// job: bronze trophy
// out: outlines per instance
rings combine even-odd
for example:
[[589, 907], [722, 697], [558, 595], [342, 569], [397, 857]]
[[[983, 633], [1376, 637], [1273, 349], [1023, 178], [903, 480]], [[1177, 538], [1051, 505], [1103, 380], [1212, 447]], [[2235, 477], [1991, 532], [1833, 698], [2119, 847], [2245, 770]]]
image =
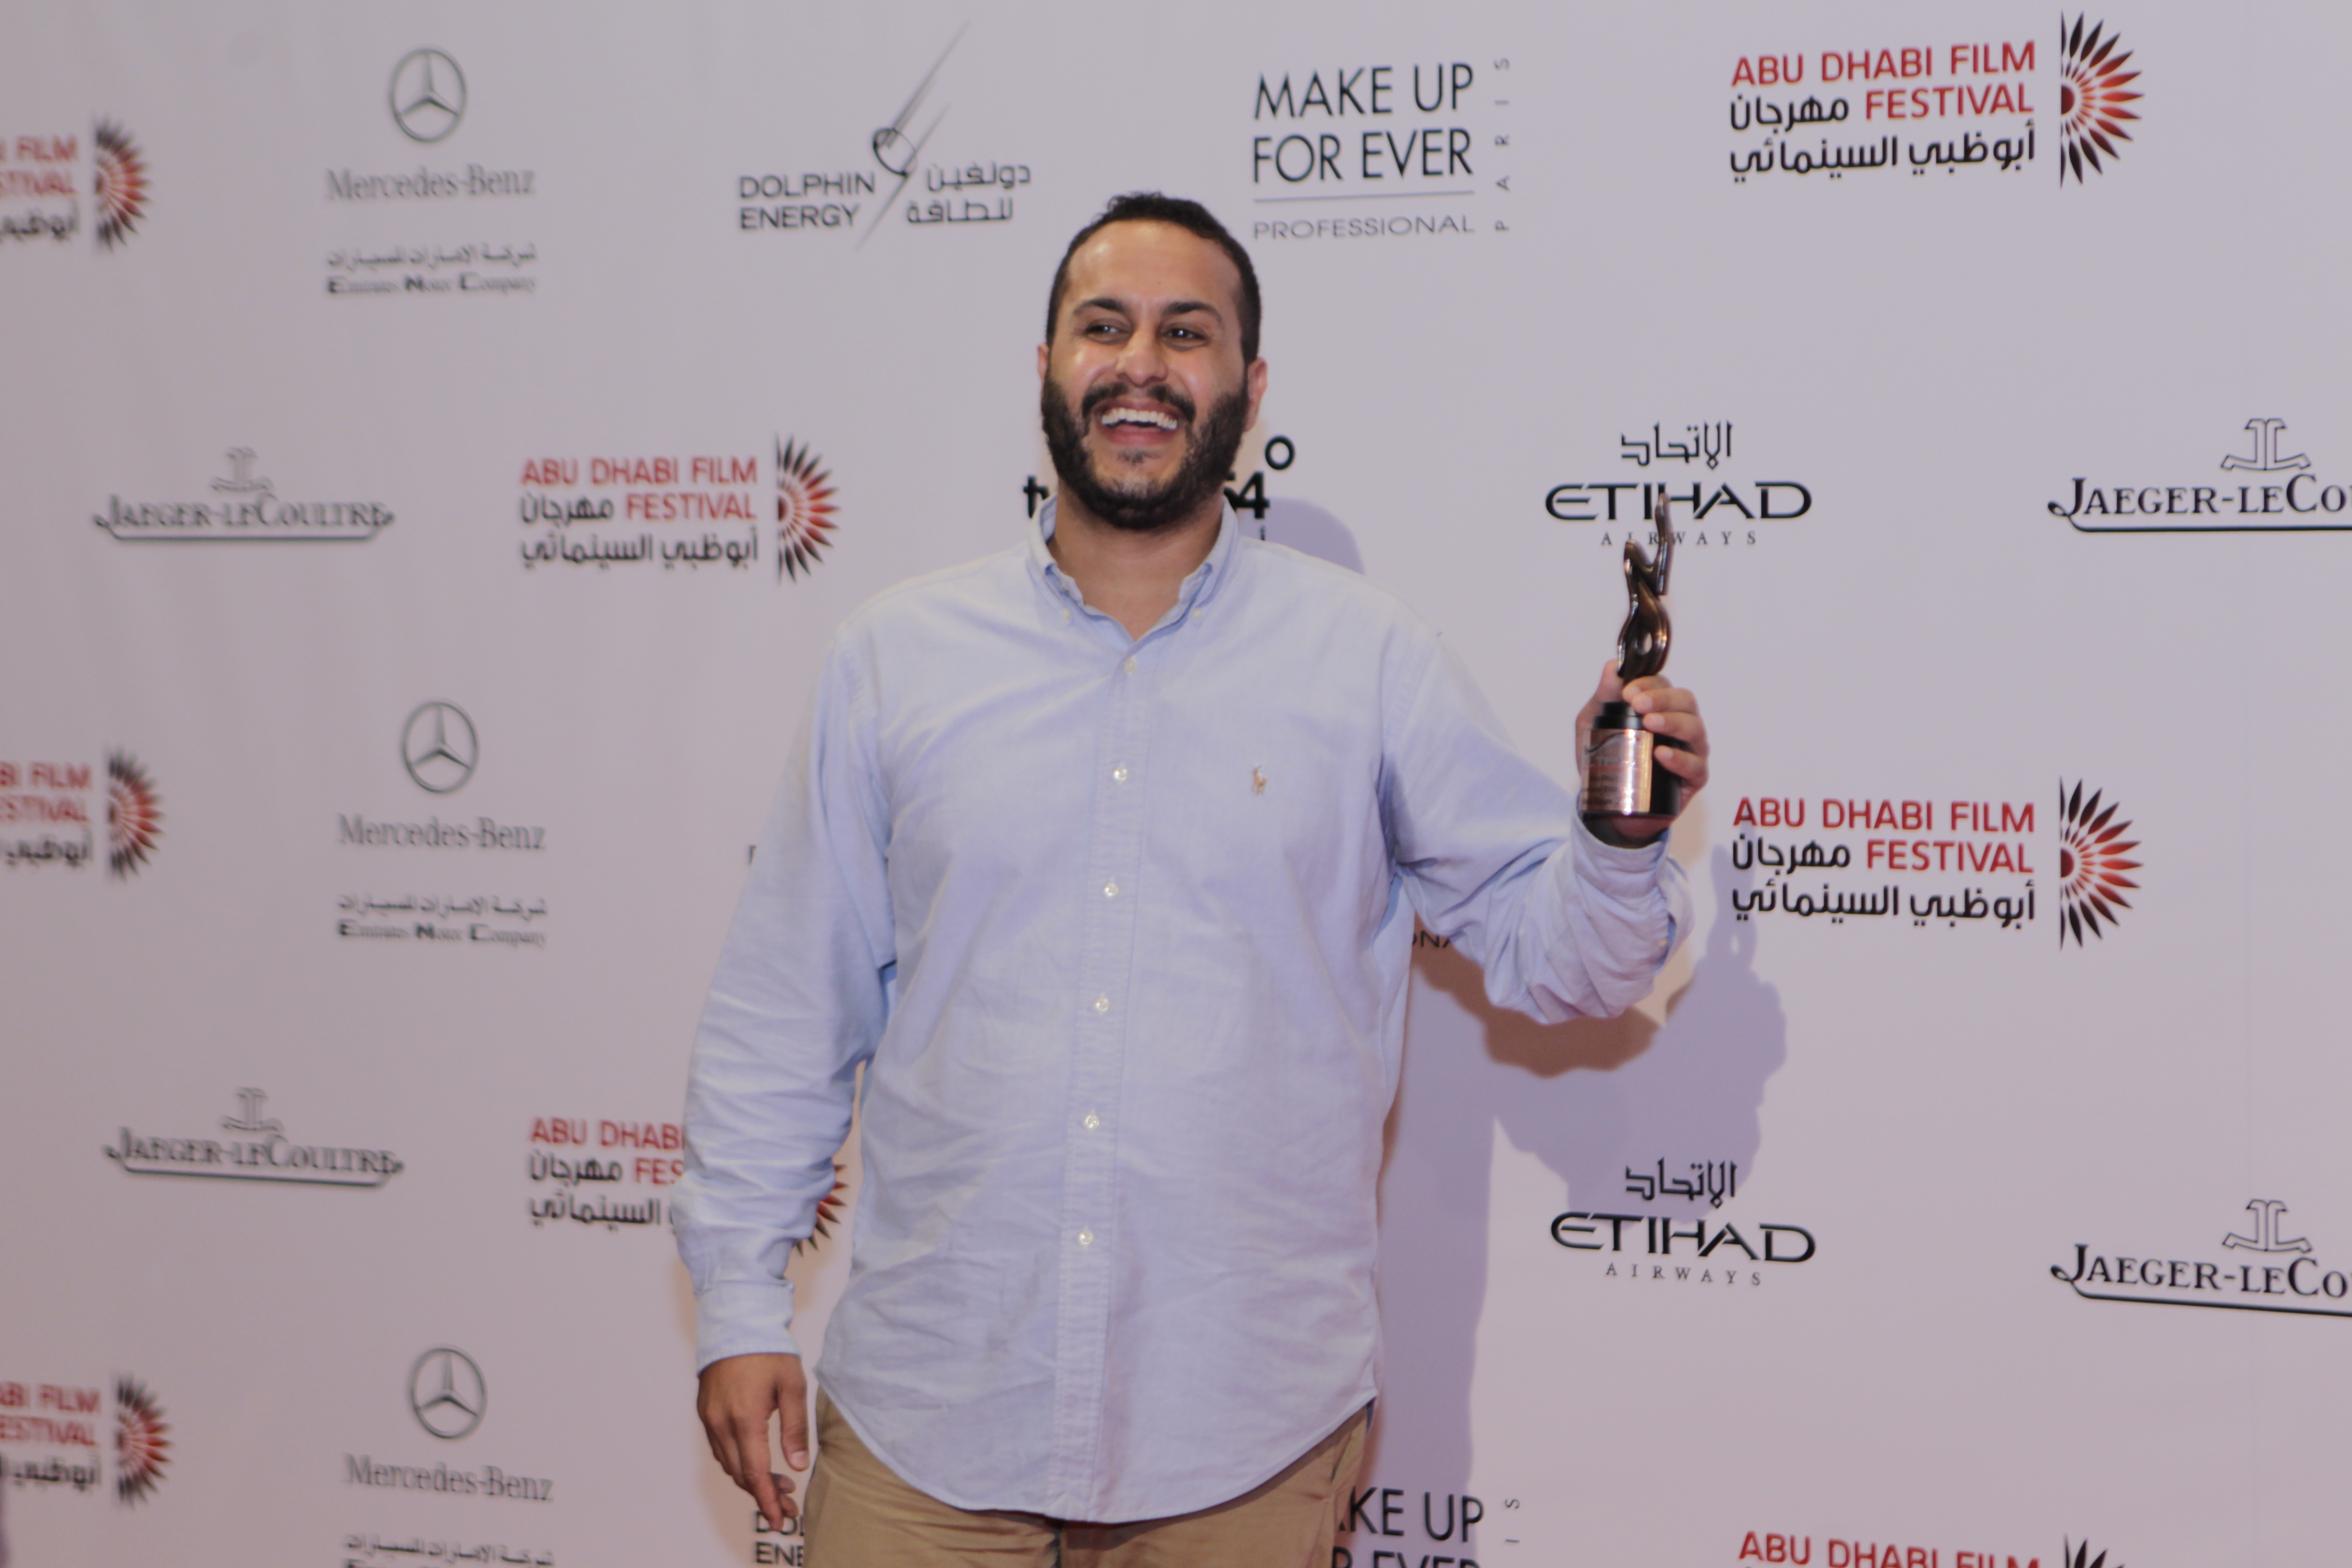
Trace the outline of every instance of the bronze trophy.
[[[1679, 807], [1682, 780], [1656, 762], [1656, 749], [1677, 744], [1643, 729], [1643, 716], [1621, 700], [1601, 705], [1586, 744], [1582, 811], [1586, 822], [1603, 840], [1647, 838], [1666, 828]], [[1663, 486], [1653, 516], [1659, 548], [1654, 564], [1636, 539], [1626, 540], [1622, 560], [1630, 609], [1620, 633], [1618, 674], [1625, 681], [1659, 673], [1666, 662], [1672, 628], [1664, 604], [1673, 552], [1673, 539]]]

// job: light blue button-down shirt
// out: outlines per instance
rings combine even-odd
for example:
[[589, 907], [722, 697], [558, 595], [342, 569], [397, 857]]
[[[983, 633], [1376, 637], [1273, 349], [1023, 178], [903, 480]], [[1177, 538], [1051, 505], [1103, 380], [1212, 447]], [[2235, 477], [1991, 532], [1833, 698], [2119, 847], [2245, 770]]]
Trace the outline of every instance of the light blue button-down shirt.
[[1582, 829], [1570, 794], [1516, 752], [1448, 647], [1396, 598], [1349, 571], [1243, 535], [1232, 513], [1168, 615], [1139, 640], [1087, 603], [1047, 551], [1050, 508], [1027, 546], [901, 585], [857, 610], [831, 646], [802, 743], [776, 798], [700, 1024], [688, 1091], [687, 1169], [672, 1213], [698, 1300], [700, 1360], [793, 1349], [785, 1260], [829, 1189], [863, 1063], [862, 1169], [849, 1284], [828, 1325], [818, 1377], [861, 1436], [902, 1477], [949, 1504], [1108, 1522], [1173, 1515], [1229, 1500], [1277, 1473], [1373, 1396], [1379, 1329], [1373, 1284], [1382, 1127], [1397, 1083], [1415, 917], [1482, 963], [1493, 1000], [1547, 1020], [1620, 1012], [1645, 994], [1688, 916], [1682, 874], [1662, 848], [1612, 849]]

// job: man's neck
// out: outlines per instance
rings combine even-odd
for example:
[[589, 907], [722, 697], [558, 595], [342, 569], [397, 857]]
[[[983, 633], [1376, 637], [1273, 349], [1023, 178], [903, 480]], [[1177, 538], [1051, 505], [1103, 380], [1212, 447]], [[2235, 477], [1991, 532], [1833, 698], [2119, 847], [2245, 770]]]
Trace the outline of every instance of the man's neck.
[[1116, 618], [1132, 637], [1139, 639], [1173, 607], [1184, 580], [1205, 561], [1216, 541], [1222, 508], [1213, 503], [1166, 530], [1144, 532], [1117, 528], [1099, 520], [1068, 495], [1066, 489], [1055, 507], [1055, 527], [1047, 545], [1057, 565], [1078, 587], [1088, 605]]

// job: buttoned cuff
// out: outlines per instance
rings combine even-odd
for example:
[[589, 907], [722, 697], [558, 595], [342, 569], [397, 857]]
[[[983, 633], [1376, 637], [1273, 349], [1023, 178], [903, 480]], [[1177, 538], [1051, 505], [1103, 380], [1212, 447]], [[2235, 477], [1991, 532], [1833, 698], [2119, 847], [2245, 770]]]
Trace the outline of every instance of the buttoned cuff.
[[1673, 830], [1669, 828], [1650, 844], [1635, 847], [1614, 847], [1601, 841], [1579, 816], [1573, 833], [1572, 862], [1578, 880], [1600, 900], [1621, 910], [1637, 925], [1663, 915], [1663, 928], [1652, 939], [1652, 958], [1662, 965], [1687, 929], [1690, 914], [1687, 890], [1679, 865], [1666, 853]]
[[786, 1280], [718, 1283], [697, 1294], [697, 1373], [716, 1361], [741, 1353], [801, 1353], [789, 1328], [793, 1304], [793, 1286]]
[[1637, 892], [1654, 879], [1657, 867], [1664, 858], [1672, 832], [1671, 827], [1647, 845], [1628, 847], [1610, 845], [1598, 838], [1580, 815], [1574, 829], [1578, 864], [1604, 892], [1620, 896]]

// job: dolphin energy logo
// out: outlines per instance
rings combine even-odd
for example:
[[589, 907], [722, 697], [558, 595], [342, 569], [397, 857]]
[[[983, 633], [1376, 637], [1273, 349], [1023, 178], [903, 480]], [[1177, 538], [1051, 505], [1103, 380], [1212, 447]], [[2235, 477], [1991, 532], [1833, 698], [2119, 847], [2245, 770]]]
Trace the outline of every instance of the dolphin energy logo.
[[2139, 848], [2139, 842], [2124, 838], [2133, 824], [2116, 821], [2118, 805], [2102, 805], [2102, 792], [2092, 792], [2086, 801], [2080, 780], [2069, 793], [2061, 780], [2060, 943], [2063, 949], [2070, 934], [2077, 946], [2082, 946], [2084, 930], [2104, 938], [2101, 923], [2115, 924], [2117, 909], [2131, 908], [2123, 890], [2137, 891], [2138, 884], [2125, 874], [2140, 868], [2141, 862], [2125, 858]]
[[2132, 55], [2118, 48], [2119, 36], [2105, 33], [2105, 24], [2094, 25], [2085, 33], [2085, 18], [2079, 14], [2069, 30], [2062, 16], [2060, 111], [2061, 130], [2060, 181], [2063, 185], [2070, 170], [2080, 185], [2085, 161], [2094, 172], [2105, 172], [2099, 156], [2120, 157], [2116, 142], [2131, 139], [2123, 123], [2140, 117], [2126, 106], [2144, 96], [2128, 89], [2141, 73], [2125, 69]]
[[814, 571], [821, 552], [832, 543], [835, 508], [830, 474], [804, 443], [779, 441], [776, 446], [778, 579]]

